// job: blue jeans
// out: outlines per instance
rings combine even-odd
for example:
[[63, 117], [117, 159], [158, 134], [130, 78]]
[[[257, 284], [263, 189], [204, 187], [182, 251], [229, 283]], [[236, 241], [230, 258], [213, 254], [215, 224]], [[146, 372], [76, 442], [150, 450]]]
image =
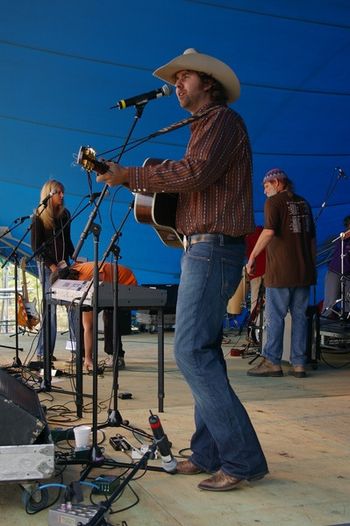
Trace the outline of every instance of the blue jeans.
[[[57, 309], [55, 304], [50, 304], [50, 345], [49, 343], [50, 356], [52, 356], [55, 347], [57, 330]], [[52, 273], [49, 268], [45, 267], [43, 276], [41, 264], [38, 264], [39, 278], [42, 284], [44, 279], [44, 288], [46, 299], [50, 299], [50, 291], [51, 287], [50, 278]], [[46, 313], [43, 313], [43, 319], [39, 334], [36, 350], [36, 355], [41, 358], [44, 356], [44, 333], [46, 320], [45, 319]], [[70, 339], [75, 339], [76, 316], [73, 309], [68, 309], [68, 318], [70, 333]]]
[[244, 255], [244, 244], [231, 244], [225, 245], [217, 240], [209, 242], [199, 242], [189, 247], [182, 257], [182, 273], [179, 287], [176, 313], [175, 356], [177, 364], [190, 387], [195, 401], [195, 421], [196, 429], [191, 441], [192, 454], [191, 459], [197, 466], [208, 472], [213, 472], [222, 469], [225, 473], [245, 480], [268, 471], [265, 458], [251, 422], [243, 406], [231, 387], [227, 374], [226, 364], [221, 347], [222, 333], [222, 326], [228, 300], [234, 292], [241, 278]]
[[293, 366], [302, 366], [306, 364], [307, 337], [307, 319], [306, 312], [309, 302], [310, 287], [278, 288], [272, 288], [266, 287], [266, 294], [265, 315], [266, 319], [266, 343], [261, 354], [271, 362], [276, 365], [280, 364], [283, 351], [283, 339], [285, 318], [289, 309], [291, 314], [291, 351], [290, 360]]

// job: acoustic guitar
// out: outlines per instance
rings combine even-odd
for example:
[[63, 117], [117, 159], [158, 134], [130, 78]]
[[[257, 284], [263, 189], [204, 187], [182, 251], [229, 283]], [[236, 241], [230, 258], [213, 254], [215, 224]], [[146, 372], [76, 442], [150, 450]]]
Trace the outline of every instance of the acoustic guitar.
[[31, 330], [40, 323], [40, 318], [36, 308], [36, 299], [32, 302], [29, 301], [28, 289], [26, 277], [26, 258], [22, 258], [20, 265], [22, 272], [22, 294], [18, 294], [18, 325], [29, 328]]
[[[175, 224], [177, 203], [178, 195], [171, 193], [135, 193], [134, 216], [137, 222], [150, 225], [154, 228], [161, 241], [167, 246], [175, 248], [183, 248], [183, 236], [177, 232]], [[104, 173], [108, 170], [106, 164], [96, 159], [96, 153], [94, 149], [88, 146], [82, 146], [79, 151], [77, 159], [77, 163], [81, 165], [88, 171], [95, 171], [99, 173]], [[142, 166], [161, 164], [164, 160], [150, 158], [145, 160]]]

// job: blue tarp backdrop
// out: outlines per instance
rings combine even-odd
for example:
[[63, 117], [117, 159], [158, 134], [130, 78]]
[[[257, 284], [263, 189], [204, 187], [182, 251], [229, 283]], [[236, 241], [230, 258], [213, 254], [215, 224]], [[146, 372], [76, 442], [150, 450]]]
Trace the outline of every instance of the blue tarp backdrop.
[[[1, 81], [0, 85], [1, 183], [0, 225], [9, 226], [18, 217], [31, 214], [38, 202], [40, 189], [45, 179], [56, 178], [66, 186], [66, 205], [73, 212], [88, 192], [102, 190], [92, 177], [91, 188], [86, 174], [74, 161], [80, 146], [88, 144], [101, 153], [121, 146], [136, 116], [133, 107], [123, 111], [109, 109], [117, 100], [160, 87], [163, 83], [152, 76], [152, 71], [189, 47], [214, 55], [231, 65], [242, 83], [241, 99], [233, 106], [244, 116], [250, 135], [254, 157], [254, 198], [257, 223], [261, 223], [264, 200], [261, 183], [265, 171], [276, 166], [283, 168], [295, 183], [296, 190], [310, 201], [316, 218], [319, 250], [343, 230], [342, 218], [350, 213], [350, 90], [349, 83], [350, 53], [350, 2], [325, 0], [237, 0], [207, 1], [183, 0], [142, 2], [138, 0], [127, 2], [83, 0], [17, 0], [13, 2], [1, 0], [0, 35]], [[164, 247], [150, 226], [137, 224], [131, 212], [120, 237], [121, 262], [133, 269], [140, 283], [177, 283], [181, 250]], [[124, 154], [122, 162], [127, 165], [140, 165], [146, 157], [181, 159], [188, 137], [188, 129], [184, 128], [150, 141]], [[188, 115], [179, 108], [175, 95], [148, 103], [132, 137], [143, 137]], [[122, 223], [132, 201], [132, 194], [124, 188], [113, 189], [103, 203], [97, 220], [102, 226], [100, 253], [104, 251], [115, 229]], [[91, 212], [90, 206], [72, 223], [73, 240], [77, 242]], [[80, 254], [92, 258], [93, 242], [89, 235]], [[317, 298], [322, 299], [324, 265], [320, 265]], [[19, 239], [27, 226], [26, 221], [12, 233]]]

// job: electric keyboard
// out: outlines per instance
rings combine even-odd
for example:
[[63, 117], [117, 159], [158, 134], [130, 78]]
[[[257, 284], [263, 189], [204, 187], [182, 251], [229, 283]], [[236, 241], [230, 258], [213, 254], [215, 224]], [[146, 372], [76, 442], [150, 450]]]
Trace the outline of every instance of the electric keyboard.
[[[142, 308], [162, 307], [166, 304], [167, 298], [167, 291], [162, 289], [158, 289], [133, 285], [131, 286], [118, 284], [118, 306], [124, 308], [128, 307], [133, 309]], [[93, 285], [90, 280], [70, 280], [58, 279], [51, 287], [51, 298], [55, 303], [67, 305], [73, 303], [78, 304], [83, 296], [87, 294], [81, 305], [88, 306], [93, 306]], [[113, 307], [113, 284], [108, 282], [99, 282], [98, 305], [100, 309]]]

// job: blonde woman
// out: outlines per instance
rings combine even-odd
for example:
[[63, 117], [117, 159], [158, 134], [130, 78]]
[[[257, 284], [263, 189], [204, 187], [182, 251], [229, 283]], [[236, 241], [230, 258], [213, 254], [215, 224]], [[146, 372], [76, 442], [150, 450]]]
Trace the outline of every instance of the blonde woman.
[[[57, 180], [49, 180], [43, 185], [40, 196], [40, 203], [47, 201], [45, 205], [39, 205], [33, 218], [31, 234], [31, 244], [34, 252], [43, 246], [43, 249], [37, 259], [43, 259], [44, 265], [44, 277], [39, 264], [39, 273], [41, 281], [45, 280], [45, 291], [49, 292], [52, 274], [58, 270], [62, 265], [70, 265], [70, 259], [74, 252], [74, 247], [71, 239], [70, 226], [70, 214], [64, 205], [64, 185]], [[82, 318], [84, 333], [84, 347], [85, 351], [84, 366], [87, 371], [91, 371], [93, 366], [92, 354], [93, 342], [92, 334], [93, 328], [93, 321], [92, 310], [88, 311], [83, 311]], [[77, 272], [78, 280], [89, 280], [93, 278], [94, 262], [80, 263], [76, 262], [70, 267]], [[136, 279], [131, 270], [118, 264], [118, 282], [127, 285], [137, 285]], [[51, 357], [55, 346], [57, 326], [56, 306], [51, 304], [51, 334], [50, 351]], [[109, 263], [105, 263], [99, 268], [100, 281], [111, 281], [113, 277], [113, 266]], [[41, 329], [36, 353], [39, 357], [43, 357], [43, 332]], [[70, 327], [75, 326], [70, 318]], [[110, 332], [107, 337], [111, 338]], [[45, 199], [50, 195], [49, 200]]]
[[[42, 248], [37, 257], [39, 270], [39, 277], [44, 286], [45, 293], [49, 293], [51, 274], [57, 270], [59, 262], [64, 261], [67, 265], [74, 251], [74, 247], [70, 235], [70, 213], [64, 206], [64, 187], [59, 181], [53, 180], [48, 180], [42, 187], [40, 195], [40, 204], [46, 200], [46, 205], [39, 205], [32, 220], [31, 237], [31, 245], [34, 252]], [[52, 357], [56, 340], [57, 322], [56, 309], [56, 305], [51, 305], [51, 316], [50, 323], [51, 331], [50, 354]], [[43, 327], [40, 332], [36, 351], [37, 357], [42, 359], [44, 352]], [[42, 269], [41, 260], [44, 262], [44, 270]], [[46, 199], [49, 195], [53, 196], [50, 199]], [[74, 325], [70, 323], [71, 328]]]

